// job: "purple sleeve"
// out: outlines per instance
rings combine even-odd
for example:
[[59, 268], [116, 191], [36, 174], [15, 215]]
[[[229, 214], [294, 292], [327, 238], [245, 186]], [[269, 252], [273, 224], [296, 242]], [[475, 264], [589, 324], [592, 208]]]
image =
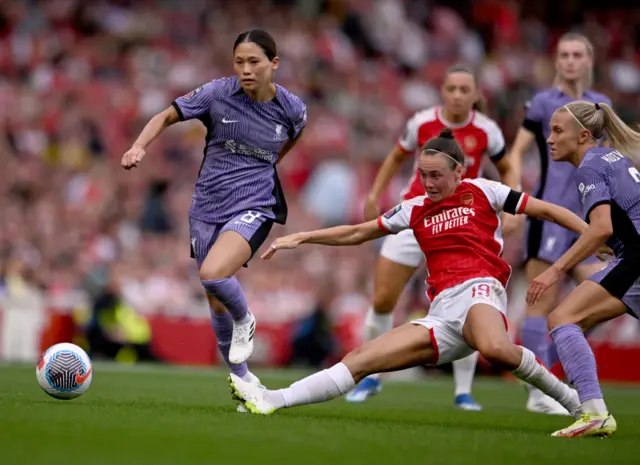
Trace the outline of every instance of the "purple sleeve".
[[545, 118], [544, 98], [544, 94], [537, 94], [534, 98], [525, 105], [526, 111], [525, 118], [522, 125], [524, 128], [534, 132], [539, 131]]
[[611, 202], [611, 197], [609, 185], [605, 176], [601, 171], [589, 166], [582, 166], [576, 172], [575, 179], [580, 195], [585, 214], [585, 218], [588, 218], [591, 211], [599, 205]]
[[290, 115], [292, 125], [288, 135], [289, 135], [289, 139], [294, 140], [298, 137], [306, 125], [307, 121], [307, 112], [306, 105], [297, 97], [293, 99]]
[[177, 111], [180, 117], [180, 119], [184, 121], [194, 119], [200, 119], [209, 113], [213, 100], [213, 94], [214, 86], [212, 81], [186, 94], [175, 99], [172, 104]]
[[602, 99], [597, 103], [606, 103], [608, 106], [613, 107], [611, 99], [607, 96], [603, 94], [601, 95]]

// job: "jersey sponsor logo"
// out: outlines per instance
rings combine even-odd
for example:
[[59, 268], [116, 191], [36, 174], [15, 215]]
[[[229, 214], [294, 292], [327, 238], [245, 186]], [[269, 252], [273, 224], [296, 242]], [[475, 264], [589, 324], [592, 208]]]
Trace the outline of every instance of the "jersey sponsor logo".
[[580, 183], [578, 187], [578, 189], [581, 194], [581, 199], [582, 203], [584, 203], [587, 195], [590, 191], [594, 190], [597, 187], [593, 184], [591, 184], [587, 186], [586, 187], [584, 183]]
[[257, 148], [253, 147], [243, 144], [239, 144], [234, 140], [227, 140], [224, 147], [232, 153], [249, 156], [260, 159], [265, 161], [272, 162], [274, 156], [274, 152], [264, 149]]
[[475, 217], [475, 209], [467, 207], [457, 207], [446, 210], [436, 215], [427, 217], [423, 220], [425, 228], [431, 228], [431, 233], [435, 234], [461, 226], [468, 224], [469, 218], [470, 216]]
[[390, 219], [391, 218], [401, 210], [401, 204], [400, 204], [388, 211], [383, 215], [386, 219]]
[[221, 120], [223, 124], [237, 123], [239, 121], [237, 120], [229, 120], [223, 117], [223, 119]]
[[474, 197], [472, 193], [463, 193], [460, 198], [463, 205], [469, 206], [473, 205], [474, 201]]

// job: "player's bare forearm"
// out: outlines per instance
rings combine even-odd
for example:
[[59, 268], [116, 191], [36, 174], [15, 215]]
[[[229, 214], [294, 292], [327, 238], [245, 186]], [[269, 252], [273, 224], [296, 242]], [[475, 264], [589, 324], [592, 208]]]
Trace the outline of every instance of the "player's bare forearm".
[[598, 206], [592, 210], [589, 216], [590, 224], [572, 247], [553, 265], [555, 268], [565, 272], [572, 269], [585, 259], [597, 252], [600, 247], [610, 238], [613, 233], [613, 229], [611, 221], [611, 211], [609, 203]]
[[395, 175], [398, 173], [402, 165], [406, 161], [407, 154], [402, 151], [400, 147], [395, 146], [387, 156], [382, 164], [370, 189], [368, 196], [372, 199], [378, 200]]
[[137, 139], [133, 144], [134, 147], [146, 148], [149, 144], [169, 126], [179, 121], [179, 116], [173, 105], [151, 118], [151, 119], [145, 126]]
[[501, 183], [506, 185], [512, 189], [518, 191], [522, 191], [520, 180], [519, 171], [516, 167], [515, 157], [511, 154], [507, 154], [495, 163], [497, 169], [500, 175]]
[[[525, 154], [536, 137], [532, 132], [522, 126], [518, 131], [508, 156], [510, 159], [510, 164], [513, 171], [512, 177], [516, 180], [516, 187], [521, 183], [522, 175], [522, 166]], [[503, 183], [513, 188], [511, 185], [503, 181]]]
[[371, 221], [355, 225], [346, 225], [308, 232], [300, 233], [302, 239], [300, 243], [305, 243], [326, 245], [333, 246], [343, 246], [356, 245], [385, 236], [387, 233], [378, 228], [377, 221]]
[[565, 273], [572, 269], [583, 261], [597, 252], [605, 243], [610, 236], [607, 232], [592, 228], [588, 228], [587, 232], [582, 235], [574, 244], [553, 266], [555, 268]]
[[527, 216], [535, 217], [544, 220], [556, 223], [565, 228], [580, 234], [584, 233], [588, 229], [588, 225], [580, 218], [575, 214], [566, 208], [537, 199], [533, 197], [529, 197], [526, 204], [524, 212]]

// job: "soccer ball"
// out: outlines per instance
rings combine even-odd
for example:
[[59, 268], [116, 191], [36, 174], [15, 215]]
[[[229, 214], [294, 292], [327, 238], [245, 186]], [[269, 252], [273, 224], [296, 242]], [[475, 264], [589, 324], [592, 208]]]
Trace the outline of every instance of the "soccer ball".
[[81, 396], [90, 387], [92, 379], [92, 363], [89, 357], [83, 349], [71, 343], [61, 343], [52, 346], [43, 353], [38, 363], [36, 370], [37, 379], [40, 386], [48, 395], [57, 399], [68, 400]]

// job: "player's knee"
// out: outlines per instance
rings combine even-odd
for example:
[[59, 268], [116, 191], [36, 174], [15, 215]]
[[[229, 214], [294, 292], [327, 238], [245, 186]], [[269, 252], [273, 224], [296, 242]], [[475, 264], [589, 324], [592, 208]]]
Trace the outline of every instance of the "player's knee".
[[[516, 346], [506, 339], [505, 341], [488, 341], [483, 344], [479, 345], [478, 350], [479, 352], [488, 362], [497, 367], [506, 368], [512, 368], [515, 361], [517, 361], [519, 357]], [[519, 364], [515, 363], [515, 367]]]
[[230, 277], [231, 275], [225, 267], [215, 262], [204, 262], [200, 269], [200, 280], [204, 282], [205, 281], [211, 281], [218, 280]]
[[570, 309], [559, 307], [551, 312], [547, 320], [549, 331], [550, 331], [559, 326], [564, 325], [571, 324], [579, 326], [584, 331], [586, 331], [595, 325], [597, 321], [587, 315], [579, 314], [571, 311]]

